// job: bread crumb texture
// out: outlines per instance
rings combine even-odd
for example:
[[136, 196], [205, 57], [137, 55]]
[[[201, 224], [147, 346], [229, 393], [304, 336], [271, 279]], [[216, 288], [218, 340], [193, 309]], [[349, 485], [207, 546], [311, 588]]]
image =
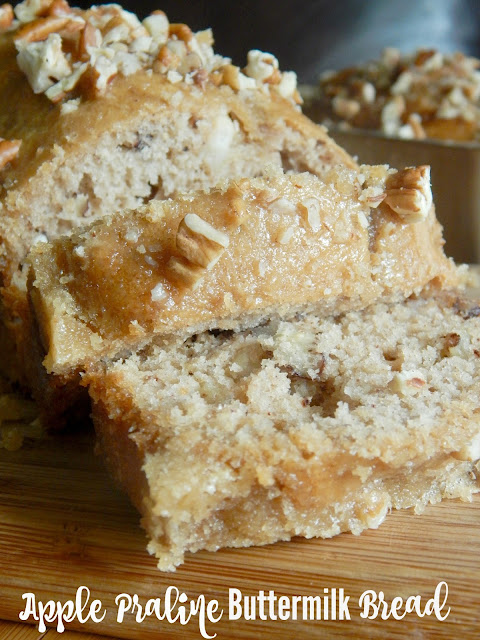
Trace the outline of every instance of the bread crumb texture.
[[367, 309], [324, 319], [313, 314], [286, 321], [272, 321], [248, 331], [208, 331], [180, 343], [163, 341], [88, 378], [94, 404], [94, 418], [101, 447], [112, 471], [143, 514], [143, 524], [151, 538], [150, 551], [157, 555], [160, 569], [170, 570], [183, 561], [185, 551], [270, 543], [297, 535], [330, 537], [346, 530], [358, 534], [366, 527], [378, 527], [390, 509], [413, 507], [417, 514], [428, 504], [450, 496], [467, 500], [479, 489], [480, 427], [480, 332], [479, 307], [470, 302], [464, 304], [454, 295], [389, 304], [379, 303]]

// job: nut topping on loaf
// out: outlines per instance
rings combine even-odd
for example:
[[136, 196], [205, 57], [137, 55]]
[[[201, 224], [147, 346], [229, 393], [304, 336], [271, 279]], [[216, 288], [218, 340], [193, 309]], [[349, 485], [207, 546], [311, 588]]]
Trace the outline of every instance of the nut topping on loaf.
[[18, 51], [18, 65], [26, 75], [35, 93], [44, 93], [53, 103], [62, 100], [73, 92], [81, 96], [90, 97], [104, 93], [112, 79], [119, 74], [127, 76], [143, 69], [166, 75], [171, 83], [183, 81], [203, 88], [208, 80], [217, 85], [226, 84], [236, 91], [269, 87], [285, 98], [301, 102], [296, 87], [296, 75], [292, 72], [280, 72], [277, 59], [273, 55], [254, 50], [248, 53], [248, 62], [244, 70], [234, 67], [229, 59], [215, 54], [212, 48], [213, 40], [210, 29], [194, 34], [187, 25], [171, 23], [163, 11], [155, 11], [141, 22], [135, 15], [114, 4], [93, 7], [85, 11], [70, 7], [65, 0], [44, 1], [25, 0], [13, 9], [17, 20], [12, 22], [13, 14], [11, 5], [4, 5], [0, 10], [0, 28], [14, 29], [13, 38]]
[[412, 223], [419, 222], [425, 219], [429, 213], [433, 202], [430, 180], [430, 167], [426, 165], [415, 167], [406, 168], [400, 171], [389, 169], [387, 165], [369, 166], [361, 166], [360, 182], [362, 187], [362, 192], [359, 197], [361, 201], [366, 202], [372, 208], [376, 208], [383, 202], [389, 206], [401, 219], [405, 223]]
[[479, 102], [480, 90], [479, 59], [458, 52], [447, 54], [434, 50], [420, 50], [404, 55], [399, 50], [387, 48], [379, 59], [335, 72], [326, 72], [322, 75], [317, 95], [312, 95], [312, 115], [327, 124], [336, 123], [343, 129], [357, 128], [381, 131], [385, 136], [422, 140], [426, 138], [461, 141], [474, 141], [480, 138], [480, 113]]

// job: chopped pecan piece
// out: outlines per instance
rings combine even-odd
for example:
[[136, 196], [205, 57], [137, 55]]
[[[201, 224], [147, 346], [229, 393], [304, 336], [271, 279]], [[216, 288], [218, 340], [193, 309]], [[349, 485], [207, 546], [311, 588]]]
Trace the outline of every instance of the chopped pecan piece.
[[34, 20], [39, 17], [47, 15], [49, 9], [52, 4], [52, 0], [25, 0], [15, 6], [14, 12], [18, 20], [23, 23], [27, 23]]
[[194, 286], [204, 274], [205, 270], [210, 269], [215, 265], [229, 243], [228, 235], [218, 230], [197, 215], [191, 213], [186, 215], [180, 223], [176, 238], [177, 251], [181, 254], [180, 258], [172, 257], [168, 264], [170, 270], [176, 279], [180, 279], [186, 286]]
[[386, 183], [386, 194], [384, 202], [401, 217], [404, 222], [412, 223], [424, 220], [427, 216], [431, 208], [433, 200], [430, 183], [430, 167], [426, 165], [417, 167], [407, 168], [389, 176]]
[[72, 13], [72, 9], [66, 0], [54, 0], [48, 9], [48, 16], [64, 16]]
[[176, 241], [177, 248], [186, 259], [205, 268], [213, 266], [228, 245], [229, 241], [228, 235], [216, 229], [197, 215], [192, 213], [186, 215], [180, 224], [177, 234]]
[[315, 232], [319, 231], [321, 227], [321, 221], [320, 212], [321, 208], [320, 203], [318, 199], [314, 197], [310, 197], [305, 200], [299, 205], [306, 218], [306, 220], [310, 228]]
[[232, 218], [230, 222], [236, 226], [242, 224], [247, 214], [247, 204], [243, 198], [244, 194], [241, 187], [241, 182], [235, 183], [228, 189], [227, 194], [230, 199], [230, 204], [232, 212]]
[[410, 114], [407, 120], [407, 124], [411, 126], [415, 139], [420, 139], [418, 140], [426, 139], [427, 135], [424, 128], [423, 129], [421, 117], [418, 114], [414, 113]]
[[239, 68], [228, 63], [223, 69], [223, 73], [222, 80], [223, 84], [230, 86], [234, 91], [239, 91], [241, 90], [255, 87], [255, 80], [243, 74]]
[[12, 5], [8, 4], [4, 4], [0, 6], [0, 29], [5, 29], [9, 28], [12, 24], [14, 16], [13, 11]]
[[191, 41], [193, 37], [193, 33], [188, 25], [180, 23], [173, 23], [169, 25], [169, 36], [176, 36], [180, 40], [186, 43]]
[[203, 267], [194, 264], [184, 258], [172, 257], [169, 261], [167, 265], [174, 279], [178, 281], [182, 284], [193, 289], [198, 282], [203, 277], [205, 270]]
[[69, 33], [73, 33], [84, 28], [84, 21], [80, 19], [73, 19], [67, 16], [49, 16], [44, 18], [40, 18], [32, 22], [27, 23], [19, 28], [15, 36], [15, 42], [36, 42], [46, 40], [50, 34], [65, 31]]
[[180, 62], [180, 57], [173, 52], [167, 45], [163, 45], [160, 49], [156, 60], [153, 65], [153, 70], [157, 72], [164, 73], [168, 69], [175, 69], [179, 66]]
[[209, 78], [209, 74], [207, 70], [203, 68], [199, 68], [195, 73], [193, 77], [194, 83], [194, 84], [198, 86], [202, 89], [204, 89], [207, 83]]
[[84, 60], [88, 60], [89, 58], [87, 47], [99, 47], [102, 39], [101, 32], [96, 28], [88, 21], [85, 26], [80, 35], [78, 46], [78, 58], [83, 61]]
[[21, 140], [5, 140], [0, 137], [0, 170], [2, 169], [17, 156], [21, 145]]

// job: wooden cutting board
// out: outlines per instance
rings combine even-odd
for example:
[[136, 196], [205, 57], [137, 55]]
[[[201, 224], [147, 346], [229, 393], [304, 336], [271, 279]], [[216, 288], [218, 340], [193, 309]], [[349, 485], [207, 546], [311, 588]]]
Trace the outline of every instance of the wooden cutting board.
[[[378, 530], [364, 532], [359, 538], [346, 533], [330, 540], [296, 540], [267, 547], [192, 554], [175, 573], [160, 573], [145, 549], [146, 541], [134, 509], [114, 485], [93, 453], [93, 433], [85, 432], [57, 437], [12, 453], [0, 450], [0, 618], [18, 621], [18, 613], [25, 607], [21, 595], [30, 591], [42, 602], [52, 599], [63, 602], [74, 597], [78, 586], [89, 586], [91, 598], [100, 599], [107, 615], [101, 624], [70, 622], [66, 628], [123, 638], [201, 638], [197, 618], [185, 626], [149, 617], [139, 624], [130, 616], [121, 624], [116, 621], [115, 596], [124, 592], [138, 595], [141, 604], [152, 598], [163, 600], [166, 588], [175, 586], [192, 600], [203, 594], [207, 601], [216, 599], [225, 613], [218, 623], [207, 623], [207, 631], [218, 638], [383, 638], [479, 638], [480, 627], [480, 495], [471, 504], [452, 501], [429, 507], [421, 517], [408, 512], [393, 512]], [[324, 595], [324, 589], [342, 589], [349, 597], [350, 620], [228, 620], [228, 589], [239, 588], [243, 595], [258, 595], [259, 591], [275, 590], [275, 595]], [[442, 623], [434, 615], [421, 618], [411, 612], [403, 620], [361, 619], [358, 598], [367, 590], [384, 591], [387, 602], [396, 596], [422, 595], [423, 602], [432, 597], [438, 582], [447, 582], [450, 614]]]

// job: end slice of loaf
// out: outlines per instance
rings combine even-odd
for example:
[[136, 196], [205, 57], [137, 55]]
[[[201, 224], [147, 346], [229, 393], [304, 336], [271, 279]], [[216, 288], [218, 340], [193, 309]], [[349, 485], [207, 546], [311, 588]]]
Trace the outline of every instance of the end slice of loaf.
[[[163, 202], [153, 202], [138, 210], [106, 218], [61, 240], [34, 249], [31, 255], [30, 293], [45, 354], [44, 364], [49, 372], [68, 378], [77, 372], [93, 366], [100, 359], [112, 359], [138, 348], [160, 335], [187, 336], [211, 328], [229, 329], [256, 325], [272, 318], [287, 317], [314, 309], [322, 316], [369, 305], [376, 298], [402, 298], [429, 285], [434, 288], [456, 283], [456, 267], [443, 255], [441, 233], [433, 211], [428, 181], [415, 183], [414, 176], [425, 175], [425, 167], [396, 172], [383, 167], [364, 167], [360, 172], [339, 167], [326, 174], [322, 180], [310, 174], [286, 174], [276, 170], [262, 178], [227, 183], [224, 187]], [[405, 199], [401, 213], [396, 207], [398, 191], [410, 191], [410, 200]]]
[[33, 245], [70, 233], [73, 229], [118, 210], [139, 207], [153, 197], [168, 197], [188, 190], [210, 188], [223, 179], [257, 176], [267, 163], [322, 175], [334, 163], [354, 167], [354, 160], [328, 137], [324, 129], [303, 116], [296, 103], [295, 73], [280, 73], [275, 57], [257, 51], [250, 54], [245, 73], [214, 52], [211, 31], [192, 33], [187, 25], [170, 24], [166, 16], [158, 12], [142, 22], [118, 5], [97, 6], [85, 11], [62, 4], [59, 17], [57, 3], [47, 2], [23, 2], [15, 7], [17, 22], [0, 26], [0, 246], [0, 315], [10, 335], [0, 346], [3, 352], [11, 341], [20, 357], [15, 376], [25, 383], [25, 363], [31, 350], [27, 339], [31, 321], [26, 296], [25, 256]]
[[377, 303], [369, 308], [326, 319], [312, 313], [289, 321], [273, 320], [262, 326], [241, 332], [206, 332], [184, 341], [164, 341], [87, 378], [99, 444], [110, 470], [128, 493], [143, 516], [142, 522], [151, 539], [149, 550], [157, 556], [159, 569], [172, 570], [183, 561], [185, 551], [266, 544], [296, 536], [329, 537], [346, 530], [357, 534], [366, 528], [377, 528], [392, 508], [412, 508], [417, 512], [443, 498], [469, 499], [480, 487], [480, 328], [479, 307], [474, 303], [463, 304], [455, 295], [448, 297], [409, 300], [394, 304]]

